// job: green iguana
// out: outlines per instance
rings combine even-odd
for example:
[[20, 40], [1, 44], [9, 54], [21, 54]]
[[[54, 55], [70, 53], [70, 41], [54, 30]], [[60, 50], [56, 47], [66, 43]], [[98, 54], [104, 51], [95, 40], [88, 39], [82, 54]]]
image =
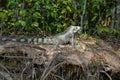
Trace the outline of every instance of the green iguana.
[[54, 46], [54, 48], [58, 48], [60, 44], [64, 44], [65, 43], [70, 42], [73, 47], [74, 43], [74, 39], [75, 33], [79, 32], [77, 31], [81, 29], [81, 27], [79, 26], [71, 26], [69, 27], [65, 30], [65, 31], [54, 36], [50, 37], [46, 38], [48, 37], [42, 38], [1, 38], [0, 40], [5, 41], [9, 41], [22, 42], [29, 42], [27, 43], [32, 42], [36, 42], [46, 44], [53, 44]]

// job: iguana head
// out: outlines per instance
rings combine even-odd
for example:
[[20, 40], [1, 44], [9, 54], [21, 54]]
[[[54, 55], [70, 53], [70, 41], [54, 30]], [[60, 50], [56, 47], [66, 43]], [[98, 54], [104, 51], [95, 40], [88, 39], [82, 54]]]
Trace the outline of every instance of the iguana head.
[[72, 31], [74, 33], [78, 32], [79, 29], [80, 31], [81, 27], [79, 26], [70, 26], [70, 31]]

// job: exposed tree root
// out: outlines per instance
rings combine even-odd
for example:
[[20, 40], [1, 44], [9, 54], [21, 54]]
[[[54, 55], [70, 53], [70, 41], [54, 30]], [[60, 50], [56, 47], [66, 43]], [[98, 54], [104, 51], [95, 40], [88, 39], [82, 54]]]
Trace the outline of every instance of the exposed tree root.
[[[120, 72], [120, 57], [119, 57], [117, 52], [110, 50], [109, 49], [111, 48], [107, 48], [101, 49], [101, 46], [97, 46], [95, 45], [83, 44], [87, 46], [88, 47], [84, 50], [80, 50], [82, 49], [78, 47], [74, 48], [68, 46], [66, 47], [64, 46], [60, 48], [62, 49], [54, 50], [52, 49], [51, 45], [38, 45], [28, 44], [9, 42], [7, 42], [3, 44], [0, 44], [0, 79], [5, 78], [5, 80], [8, 80], [8, 77], [5, 76], [9, 76], [9, 80], [14, 80], [18, 79], [23, 80], [109, 80], [120, 80], [120, 78], [116, 79]], [[12, 77], [11, 75], [12, 73]], [[113, 75], [114, 73], [114, 77]]]

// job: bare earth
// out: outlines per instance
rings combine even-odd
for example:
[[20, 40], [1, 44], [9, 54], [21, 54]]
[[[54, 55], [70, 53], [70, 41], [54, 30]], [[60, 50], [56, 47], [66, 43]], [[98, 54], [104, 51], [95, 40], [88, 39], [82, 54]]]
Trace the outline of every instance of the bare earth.
[[[109, 80], [117, 80], [114, 76], [113, 78], [113, 73], [117, 74], [120, 73], [120, 50], [119, 46], [115, 47], [110, 45], [110, 43], [105, 42], [102, 40], [89, 39], [91, 40], [78, 40], [76, 46], [74, 47], [70, 46], [69, 44], [65, 45], [60, 45], [60, 48], [55, 50], [54, 48], [53, 50], [53, 45], [45, 45], [29, 43], [8, 42], [0, 42], [0, 56], [1, 62], [0, 60], [2, 66], [4, 65], [5, 66], [0, 68], [1, 73], [0, 74], [2, 74], [5, 72], [8, 74], [5, 75], [9, 75], [8, 73], [9, 72], [14, 74], [15, 74], [13, 78], [9, 76], [9, 79], [14, 80], [19, 77], [15, 77], [18, 76], [19, 76], [20, 79], [23, 78], [25, 79], [22, 80], [29, 80], [29, 78], [27, 78], [23, 77], [25, 76], [24, 71], [28, 69], [27, 68], [31, 70], [32, 67], [30, 66], [31, 64], [41, 66], [41, 65], [45, 67], [43, 68], [39, 68], [41, 69], [39, 75], [42, 75], [36, 78], [42, 80], [50, 78], [50, 75], [53, 74], [55, 75], [56, 74], [60, 76], [61, 76], [58, 72], [62, 65], [64, 67], [66, 64], [69, 68], [71, 65], [75, 67], [77, 66], [82, 67], [84, 73], [87, 70], [86, 75], [92, 75], [90, 64], [93, 68], [93, 66], [98, 66], [96, 67], [100, 69], [98, 71], [101, 73], [106, 73], [103, 75], [106, 75]], [[26, 75], [29, 76], [30, 72], [26, 72]], [[89, 71], [85, 68], [89, 67], [90, 68]], [[90, 77], [91, 79], [88, 80], [93, 80], [94, 77]], [[27, 66], [28, 63], [28, 67], [25, 68], [25, 64]], [[5, 69], [4, 69], [5, 67], [8, 71], [7, 73]], [[63, 76], [64, 79], [67, 80], [67, 78]], [[83, 80], [87, 79], [89, 76], [84, 79], [81, 80]], [[111, 74], [108, 74], [108, 72], [111, 72]], [[53, 78], [49, 80], [55, 80]], [[65, 72], [67, 73], [69, 70]], [[17, 68], [14, 70], [12, 69]], [[21, 69], [18, 68], [21, 67]], [[59, 66], [60, 68], [57, 67]], [[17, 73], [20, 72], [19, 74]], [[118, 80], [120, 79], [119, 77]], [[65, 67], [64, 69], [66, 69]], [[20, 76], [18, 75], [22, 75]], [[68, 77], [70, 77], [69, 75]], [[102, 79], [104, 80], [104, 78]], [[20, 61], [22, 62], [19, 62]], [[7, 77], [6, 78], [7, 80]]]

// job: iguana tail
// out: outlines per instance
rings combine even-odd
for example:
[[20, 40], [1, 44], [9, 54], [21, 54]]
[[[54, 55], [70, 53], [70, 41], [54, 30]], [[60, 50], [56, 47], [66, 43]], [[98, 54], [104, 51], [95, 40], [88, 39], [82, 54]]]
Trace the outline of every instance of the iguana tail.
[[51, 38], [14, 38], [2, 37], [1, 39], [0, 37], [0, 41], [7, 41], [20, 42], [28, 42], [26, 43], [35, 42], [45, 44], [53, 44], [53, 39]]

